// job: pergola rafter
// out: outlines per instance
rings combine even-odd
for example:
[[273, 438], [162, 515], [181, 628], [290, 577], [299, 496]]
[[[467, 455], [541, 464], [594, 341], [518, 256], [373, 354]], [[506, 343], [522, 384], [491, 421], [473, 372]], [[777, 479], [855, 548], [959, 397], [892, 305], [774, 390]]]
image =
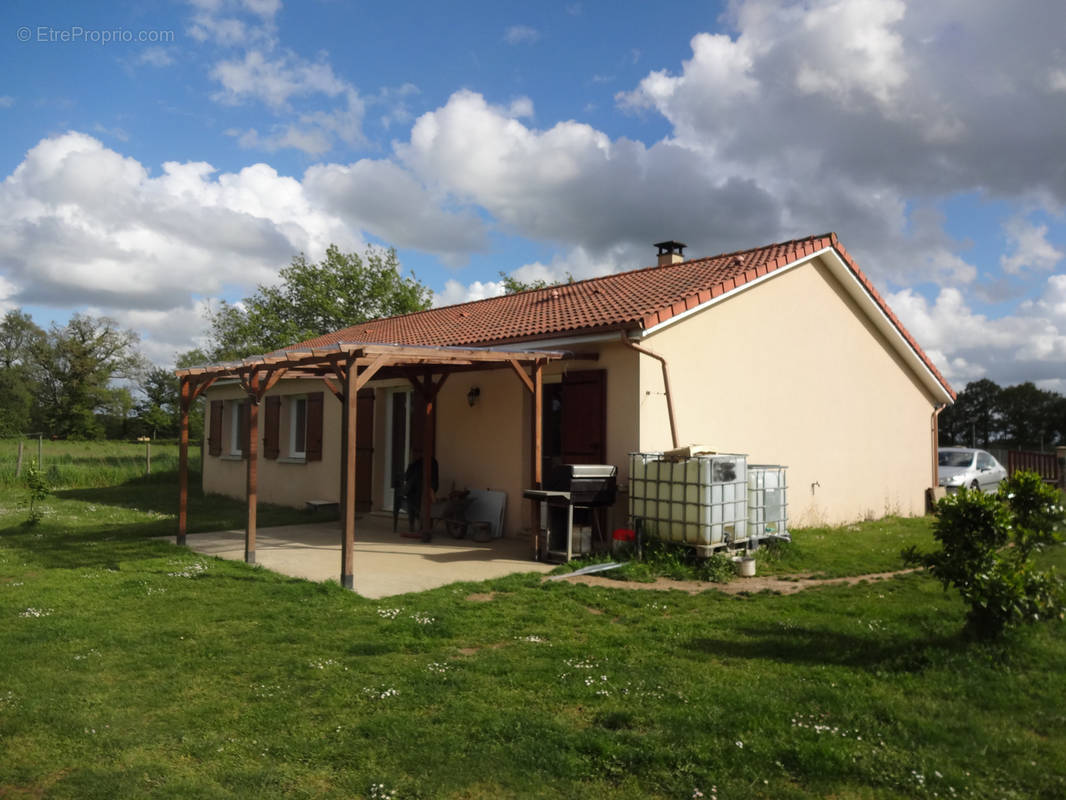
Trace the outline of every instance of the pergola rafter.
[[[282, 377], [319, 379], [342, 404], [340, 482], [342, 531], [341, 584], [350, 589], [354, 584], [354, 560], [357, 394], [371, 379], [406, 378], [425, 400], [423, 471], [423, 486], [430, 487], [434, 447], [432, 432], [432, 412], [439, 392], [451, 372], [492, 369], [512, 369], [533, 397], [531, 436], [533, 440], [531, 474], [535, 487], [541, 487], [542, 371], [547, 362], [574, 357], [565, 352], [397, 345], [374, 343], [342, 343], [326, 347], [284, 350], [231, 362], [175, 370], [181, 382], [181, 430], [179, 454], [179, 504], [177, 544], [186, 543], [188, 494], [188, 420], [191, 407], [197, 397], [219, 380], [237, 380], [249, 397], [249, 435], [246, 484], [247, 510], [245, 560], [255, 564], [256, 513], [257, 509], [258, 404]], [[431, 493], [423, 490], [421, 516], [424, 534], [429, 531]]]

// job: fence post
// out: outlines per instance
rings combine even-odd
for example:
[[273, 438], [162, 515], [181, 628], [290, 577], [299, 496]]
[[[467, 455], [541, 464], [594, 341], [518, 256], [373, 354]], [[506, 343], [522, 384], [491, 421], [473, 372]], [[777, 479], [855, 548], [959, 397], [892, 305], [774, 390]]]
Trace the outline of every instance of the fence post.
[[43, 469], [43, 433], [38, 433], [38, 454], [37, 465], [38, 469]]
[[23, 459], [24, 444], [20, 437], [18, 444], [18, 450], [16, 468], [16, 478], [21, 475]]
[[146, 474], [151, 474], [151, 442], [148, 438], [145, 443], [146, 445]]
[[1058, 487], [1066, 493], [1066, 446], [1058, 446], [1056, 449], [1058, 472]]

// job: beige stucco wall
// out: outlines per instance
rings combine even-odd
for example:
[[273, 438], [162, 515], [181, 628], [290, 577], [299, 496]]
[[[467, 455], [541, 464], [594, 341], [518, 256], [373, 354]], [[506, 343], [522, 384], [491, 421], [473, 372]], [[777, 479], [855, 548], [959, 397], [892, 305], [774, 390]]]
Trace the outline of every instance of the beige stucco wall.
[[[502, 490], [508, 494], [505, 528], [508, 535], [514, 535], [530, 525], [532, 504], [522, 498], [522, 490], [532, 485], [532, 396], [510, 368], [486, 371], [456, 373], [450, 376], [440, 394], [437, 443], [441, 491], [445, 492], [454, 487]], [[627, 453], [635, 449], [638, 418], [637, 385], [637, 361], [633, 352], [619, 344], [607, 343], [581, 347], [582, 352], [597, 352], [599, 359], [551, 363], [544, 371], [544, 382], [558, 381], [567, 370], [603, 369], [607, 374], [606, 445], [607, 461], [625, 469]], [[480, 398], [474, 407], [469, 406], [466, 395], [474, 385], [480, 389]], [[376, 469], [384, 469], [384, 455], [375, 458]], [[624, 502], [617, 507], [624, 518]], [[627, 479], [620, 473], [622, 485]]]
[[[261, 502], [301, 507], [307, 500], [317, 499], [337, 501], [339, 494], [339, 469], [340, 447], [339, 438], [341, 405], [319, 380], [282, 380], [269, 394], [298, 395], [323, 390], [323, 452], [321, 461], [292, 463], [284, 459], [288, 437], [287, 415], [283, 406], [281, 420], [282, 457], [276, 460], [263, 458], [263, 434], [265, 419], [265, 404], [260, 404], [258, 416], [258, 498]], [[229, 437], [229, 413], [223, 416], [223, 457], [204, 456], [203, 473], [203, 491], [239, 498], [245, 498], [247, 460], [227, 456]], [[237, 384], [213, 387], [207, 394], [206, 415], [210, 415], [210, 400], [241, 400], [246, 396]], [[209, 429], [209, 420], [205, 418], [205, 431]]]
[[[705, 443], [723, 452], [748, 453], [750, 463], [784, 464], [788, 467], [790, 524], [840, 523], [870, 516], [924, 514], [924, 490], [931, 484], [931, 449], [930, 422], [934, 400], [819, 260], [786, 272], [647, 337], [643, 345], [668, 358], [681, 443]], [[659, 363], [646, 357], [641, 359], [640, 449], [659, 450], [671, 446]]]
[[[529, 431], [523, 425], [527, 390], [510, 368], [501, 370], [455, 373], [450, 376], [439, 394], [436, 441], [441, 494], [453, 489], [487, 489], [508, 492], [504, 529], [511, 532], [521, 526], [521, 492], [530, 466]], [[468, 403], [467, 394], [474, 385], [480, 389], [480, 396], [473, 408]]]
[[[532, 485], [532, 396], [510, 368], [452, 373], [441, 390], [438, 403], [437, 455], [442, 495], [454, 487], [499, 490], [508, 494], [504, 531], [513, 536], [530, 525], [532, 505], [522, 497], [522, 490]], [[627, 454], [636, 448], [639, 409], [636, 353], [616, 343], [582, 346], [582, 352], [596, 352], [599, 359], [552, 363], [544, 370], [544, 382], [558, 381], [567, 370], [605, 369], [607, 375], [606, 443], [607, 461], [620, 467], [620, 485], [625, 485]], [[385, 474], [387, 441], [386, 412], [388, 394], [380, 388], [376, 410], [374, 468], [376, 476]], [[383, 479], [375, 484], [375, 509], [384, 507]], [[612, 525], [624, 525], [625, 501], [619, 502], [617, 518], [610, 519]], [[479, 401], [471, 408], [466, 397], [470, 388], [480, 388]]]

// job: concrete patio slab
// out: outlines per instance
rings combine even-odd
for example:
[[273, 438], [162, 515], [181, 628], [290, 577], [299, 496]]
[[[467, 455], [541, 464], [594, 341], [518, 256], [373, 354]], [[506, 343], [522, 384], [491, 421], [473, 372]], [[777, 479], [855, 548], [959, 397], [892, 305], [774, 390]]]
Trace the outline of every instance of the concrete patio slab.
[[[547, 573], [556, 566], [532, 560], [528, 541], [509, 538], [496, 539], [486, 543], [454, 538], [439, 530], [429, 544], [391, 531], [391, 518], [366, 515], [356, 521], [354, 560], [354, 590], [365, 598], [378, 598], [430, 589], [459, 581], [481, 581], [521, 572]], [[341, 530], [339, 521], [262, 528], [257, 531], [256, 559], [259, 565], [283, 574], [315, 581], [339, 580], [341, 563]], [[244, 530], [187, 534], [187, 545], [194, 551], [231, 560], [244, 560]]]

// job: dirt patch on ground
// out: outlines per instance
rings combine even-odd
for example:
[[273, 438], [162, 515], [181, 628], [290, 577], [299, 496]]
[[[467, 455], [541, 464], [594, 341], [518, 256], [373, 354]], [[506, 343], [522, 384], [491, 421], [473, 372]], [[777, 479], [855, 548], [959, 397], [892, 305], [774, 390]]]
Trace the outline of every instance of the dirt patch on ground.
[[768, 590], [780, 594], [794, 594], [811, 587], [831, 585], [852, 585], [866, 581], [876, 581], [910, 573], [913, 569], [838, 578], [814, 578], [808, 575], [798, 575], [785, 578], [773, 576], [758, 576], [747, 578], [737, 578], [727, 583], [713, 583], [694, 581], [679, 581], [662, 578], [650, 583], [615, 580], [594, 574], [569, 576], [560, 580], [572, 583], [581, 583], [592, 586], [621, 589], [661, 591], [677, 590], [692, 594], [715, 590], [728, 594], [757, 593]]
[[496, 592], [489, 592], [487, 593], [473, 593], [468, 595], [465, 599], [471, 602], [489, 602], [495, 599], [496, 595]]

